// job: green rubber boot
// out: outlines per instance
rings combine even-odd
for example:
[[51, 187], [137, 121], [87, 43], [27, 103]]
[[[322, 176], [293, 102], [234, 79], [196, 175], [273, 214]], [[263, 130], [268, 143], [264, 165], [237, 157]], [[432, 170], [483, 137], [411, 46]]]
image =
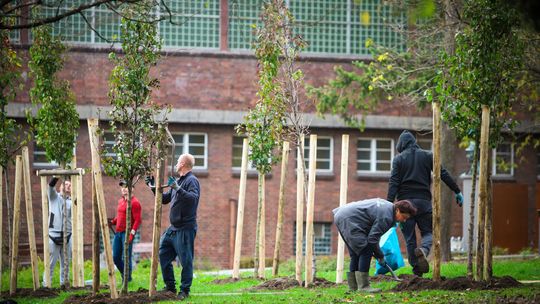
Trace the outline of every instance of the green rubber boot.
[[355, 272], [356, 279], [358, 286], [358, 291], [370, 293], [376, 293], [381, 292], [381, 289], [375, 288], [370, 287], [369, 278], [369, 273], [367, 272]]
[[347, 272], [347, 280], [350, 292], [356, 292], [358, 289], [358, 285], [356, 279], [355, 272]]

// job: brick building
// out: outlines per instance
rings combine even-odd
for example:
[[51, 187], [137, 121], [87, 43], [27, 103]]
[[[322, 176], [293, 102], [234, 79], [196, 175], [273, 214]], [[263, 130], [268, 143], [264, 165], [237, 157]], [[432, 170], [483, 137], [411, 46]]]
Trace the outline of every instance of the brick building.
[[[199, 227], [195, 248], [197, 259], [221, 267], [230, 267], [233, 253], [240, 166], [241, 138], [236, 135], [234, 127], [243, 120], [243, 116], [256, 100], [256, 61], [248, 46], [252, 38], [250, 24], [257, 22], [260, 1], [210, 0], [206, 6], [195, 1], [171, 1], [179, 5], [176, 9], [197, 12], [186, 17], [180, 14], [177, 21], [186, 20], [180, 27], [164, 22], [160, 23], [160, 33], [164, 40], [163, 57], [153, 71], [161, 82], [161, 87], [154, 92], [154, 101], [173, 106], [169, 127], [177, 143], [176, 154], [189, 151], [197, 158], [194, 172], [201, 182], [202, 192], [198, 216]], [[398, 137], [403, 129], [415, 130], [422, 147], [431, 148], [431, 112], [419, 110], [405, 102], [385, 103], [367, 118], [365, 132], [346, 127], [337, 117], [330, 115], [323, 119], [316, 116], [307, 108], [306, 116], [311, 119], [310, 132], [318, 135], [318, 166], [315, 201], [316, 254], [327, 255], [336, 254], [337, 232], [332, 223], [332, 209], [339, 205], [339, 176], [342, 134], [350, 134], [348, 201], [386, 196], [390, 167]], [[403, 48], [403, 38], [382, 23], [389, 18], [406, 18], [391, 13], [388, 7], [376, 1], [344, 1], [339, 6], [322, 1], [292, 1], [288, 3], [300, 24], [307, 25], [299, 30], [311, 44], [298, 62], [310, 85], [321, 85], [333, 76], [333, 66], [343, 65], [349, 68], [352, 59], [370, 59], [363, 43], [369, 37], [390, 46]], [[106, 129], [108, 101], [108, 78], [113, 65], [107, 58], [111, 47], [86, 27], [79, 15], [68, 18], [55, 26], [55, 31], [62, 34], [71, 47], [61, 76], [69, 81], [75, 94], [81, 120], [76, 152], [79, 167], [90, 168], [91, 160], [86, 118], [99, 117]], [[506, 211], [496, 211], [506, 205], [520, 205], [511, 216], [512, 224], [516, 221], [523, 224], [514, 230], [520, 235], [519, 244], [508, 245], [513, 251], [538, 244], [538, 215], [540, 192], [537, 179], [540, 174], [540, 151], [527, 148], [522, 156], [525, 161], [503, 172], [494, 165], [495, 192], [505, 197], [502, 201], [495, 195], [495, 221], [503, 223], [507, 216]], [[294, 255], [296, 200], [295, 172], [296, 154], [293, 150], [289, 160], [284, 226], [281, 256], [286, 259]], [[242, 256], [253, 256], [254, 249], [257, 202], [257, 179], [255, 171], [250, 171], [248, 179]], [[276, 224], [280, 169], [277, 164], [266, 181], [266, 222], [267, 258], [272, 256]], [[141, 242], [151, 242], [153, 207], [153, 197], [145, 185], [139, 183], [134, 190], [143, 207], [143, 222], [141, 226]], [[111, 37], [118, 33], [118, 22], [115, 15], [96, 7], [90, 15], [102, 33]], [[115, 180], [105, 176], [104, 187], [109, 218], [114, 216], [120, 191]], [[458, 177], [469, 168], [464, 150], [456, 146], [452, 174], [462, 188], [463, 183]], [[28, 94], [18, 95], [18, 101], [8, 106], [8, 115], [23, 120], [25, 109], [30, 107]], [[55, 167], [45, 160], [43, 150], [32, 143], [31, 154], [32, 170]], [[463, 235], [462, 222], [466, 212], [453, 204], [451, 236]], [[493, 152], [513, 164], [518, 162], [513, 144], [505, 143]], [[91, 220], [90, 189], [91, 179], [87, 174], [84, 178], [84, 219]], [[20, 54], [25, 57], [30, 39], [28, 31], [13, 32], [13, 39], [21, 45]], [[33, 175], [34, 214], [41, 214], [39, 179]], [[88, 221], [85, 225], [85, 255], [89, 259], [91, 247], [91, 225]], [[41, 243], [41, 217], [35, 215], [37, 243]], [[362, 25], [359, 18], [366, 11], [371, 17], [371, 25]], [[506, 237], [498, 236], [495, 223], [495, 246], [505, 245]], [[163, 211], [162, 229], [168, 226], [168, 206]], [[25, 236], [26, 225], [21, 223], [21, 236]], [[105, 131], [105, 145], [112, 137]]]

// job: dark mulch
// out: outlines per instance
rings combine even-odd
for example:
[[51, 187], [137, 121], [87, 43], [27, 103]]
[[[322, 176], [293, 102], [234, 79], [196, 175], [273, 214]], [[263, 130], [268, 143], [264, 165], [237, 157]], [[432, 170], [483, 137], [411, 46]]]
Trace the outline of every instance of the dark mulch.
[[66, 304], [93, 303], [91, 304], [138, 304], [156, 302], [167, 300], [176, 300], [177, 295], [171, 292], [165, 291], [158, 291], [155, 296], [149, 297], [148, 294], [148, 290], [140, 288], [137, 292], [130, 292], [127, 296], [123, 296], [116, 299], [110, 299], [110, 293], [102, 293], [95, 295], [90, 294], [82, 295], [73, 295], [67, 298], [64, 302]]
[[225, 278], [223, 279], [216, 279], [212, 281], [213, 284], [217, 284], [220, 285], [225, 284], [234, 283], [239, 281], [239, 279], [235, 278]]
[[487, 290], [505, 288], [521, 286], [522, 284], [510, 276], [499, 277], [494, 277], [490, 283], [484, 282], [479, 282], [471, 280], [466, 277], [459, 277], [447, 279], [444, 278], [439, 282], [424, 278], [413, 276], [412, 279], [405, 280], [393, 288], [392, 291], [415, 291], [432, 289], [451, 290]]
[[[390, 275], [377, 275], [369, 278], [370, 280], [370, 282], [398, 282]], [[404, 281], [408, 281], [412, 280], [412, 279], [417, 276], [410, 274], [402, 274], [398, 275], [398, 278]]]
[[[289, 277], [282, 277], [268, 280], [256, 286], [250, 288], [247, 290], [283, 290], [300, 286], [298, 282], [295, 278]], [[310, 285], [310, 288], [315, 288], [320, 287], [324, 288], [331, 287], [335, 287], [336, 285], [335, 283], [322, 278], [315, 278], [312, 285]], [[302, 282], [302, 286], [304, 286], [305, 282]]]
[[15, 294], [9, 296], [9, 292], [2, 292], [1, 295], [2, 298], [13, 298], [21, 297], [44, 298], [48, 298], [57, 297], [61, 289], [40, 288], [34, 291], [32, 288], [17, 288]]

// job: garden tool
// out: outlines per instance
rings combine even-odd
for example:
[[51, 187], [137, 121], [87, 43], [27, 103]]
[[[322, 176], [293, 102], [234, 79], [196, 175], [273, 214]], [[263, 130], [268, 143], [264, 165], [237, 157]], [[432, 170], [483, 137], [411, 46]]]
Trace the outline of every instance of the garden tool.
[[397, 277], [397, 276], [392, 269], [388, 263], [385, 263], [386, 268], [389, 270], [393, 277], [396, 281], [401, 281], [403, 280]]

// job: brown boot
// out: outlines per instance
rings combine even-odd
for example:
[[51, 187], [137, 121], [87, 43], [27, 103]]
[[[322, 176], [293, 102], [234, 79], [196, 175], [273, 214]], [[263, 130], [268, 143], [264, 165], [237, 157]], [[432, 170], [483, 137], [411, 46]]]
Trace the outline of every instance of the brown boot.
[[416, 268], [419, 275], [420, 273], [419, 277], [421, 274], [429, 272], [429, 264], [427, 260], [427, 256], [425, 251], [423, 248], [419, 247], [414, 250], [414, 252], [417, 258], [417, 263]]

